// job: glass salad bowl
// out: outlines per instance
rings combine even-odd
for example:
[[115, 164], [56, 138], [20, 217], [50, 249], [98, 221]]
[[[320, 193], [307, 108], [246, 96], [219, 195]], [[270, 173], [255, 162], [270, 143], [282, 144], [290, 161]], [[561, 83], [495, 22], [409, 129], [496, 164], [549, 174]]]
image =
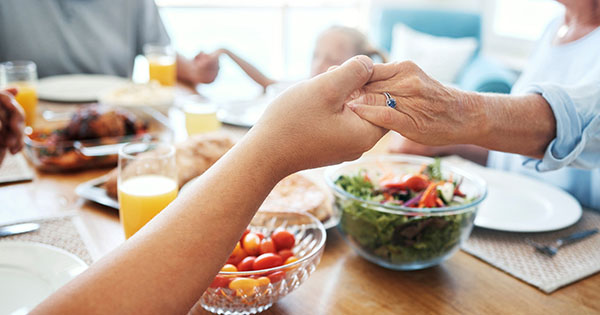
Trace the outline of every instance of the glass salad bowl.
[[[323, 252], [326, 238], [326, 234], [323, 224], [313, 216], [309, 214], [290, 212], [274, 212], [260, 211], [255, 215], [248, 228], [251, 232], [269, 235], [274, 231], [281, 228], [293, 233], [295, 240], [295, 244], [291, 250], [298, 261], [272, 268], [252, 271], [241, 271], [219, 272], [212, 284], [203, 294], [198, 303], [207, 311], [219, 314], [254, 314], [266, 310], [279, 300], [300, 286], [315, 271]], [[232, 289], [230, 285], [235, 279], [239, 282], [248, 282], [240, 289]]]
[[[433, 183], [430, 195], [425, 188], [420, 194], [404, 188], [404, 183], [390, 185], [389, 178], [403, 178], [404, 180], [417, 174], [427, 174], [425, 170], [429, 170], [436, 160], [431, 158], [406, 155], [383, 155], [369, 157], [331, 167], [326, 173], [326, 181], [335, 196], [335, 206], [341, 213], [341, 220], [338, 227], [348, 244], [362, 257], [378, 265], [394, 270], [409, 270], [422, 269], [438, 264], [453, 255], [470, 234], [479, 205], [487, 196], [487, 189], [484, 180], [478, 176], [449, 165], [437, 162], [437, 177], [424, 177], [430, 180], [419, 186], [422, 189]], [[424, 207], [423, 194], [428, 194], [438, 202], [433, 206]], [[389, 197], [390, 190], [400, 197]]]

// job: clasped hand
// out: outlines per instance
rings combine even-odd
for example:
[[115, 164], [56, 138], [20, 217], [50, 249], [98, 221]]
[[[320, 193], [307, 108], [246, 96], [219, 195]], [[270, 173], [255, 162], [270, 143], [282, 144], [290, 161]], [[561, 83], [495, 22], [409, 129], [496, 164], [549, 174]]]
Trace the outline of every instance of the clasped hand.
[[[477, 111], [471, 110], [472, 104], [463, 99], [464, 93], [445, 86], [430, 78], [414, 64], [410, 62], [379, 64], [374, 65], [368, 57], [357, 56], [337, 67], [310, 80], [302, 82], [288, 89], [274, 101], [249, 135], [259, 135], [268, 145], [267, 150], [270, 157], [279, 157], [277, 163], [287, 167], [286, 172], [291, 172], [306, 168], [316, 167], [358, 158], [364, 152], [372, 147], [390, 128], [411, 139], [424, 144], [435, 145], [469, 142], [470, 129], [477, 128]], [[386, 106], [384, 92], [390, 93], [398, 102], [396, 110]]]

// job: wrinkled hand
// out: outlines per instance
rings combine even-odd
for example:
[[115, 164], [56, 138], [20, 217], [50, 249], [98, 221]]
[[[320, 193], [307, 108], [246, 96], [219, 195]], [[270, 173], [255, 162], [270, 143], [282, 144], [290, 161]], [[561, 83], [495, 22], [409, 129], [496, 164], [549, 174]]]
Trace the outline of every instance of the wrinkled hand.
[[[393, 130], [414, 141], [429, 145], [438, 145], [468, 143], [473, 142], [479, 127], [480, 113], [468, 99], [466, 93], [443, 85], [431, 78], [412, 62], [408, 62], [381, 64], [375, 65], [372, 77], [369, 83], [358, 92], [353, 94], [353, 99], [350, 103], [351, 108], [360, 116], [376, 125]], [[383, 92], [389, 92], [397, 103], [396, 110], [386, 106], [386, 99]]]
[[215, 80], [218, 74], [220, 68], [219, 65], [219, 52], [208, 54], [200, 51], [194, 58], [191, 62], [190, 76], [193, 83], [196, 84], [205, 83], [203, 84], [211, 83]]
[[387, 131], [362, 119], [347, 106], [346, 102], [352, 92], [362, 87], [371, 77], [373, 65], [371, 59], [365, 56], [356, 56], [337, 68], [291, 87], [276, 98], [249, 134], [250, 138], [268, 146], [267, 151], [272, 152], [277, 164], [284, 164], [288, 173], [307, 168], [317, 167], [355, 159], [372, 147]]
[[20, 105], [15, 101], [14, 97], [17, 93], [17, 89], [9, 89], [4, 91], [0, 91], [0, 164], [2, 163], [7, 151], [14, 155], [21, 150], [23, 146], [24, 114], [24, 113]]

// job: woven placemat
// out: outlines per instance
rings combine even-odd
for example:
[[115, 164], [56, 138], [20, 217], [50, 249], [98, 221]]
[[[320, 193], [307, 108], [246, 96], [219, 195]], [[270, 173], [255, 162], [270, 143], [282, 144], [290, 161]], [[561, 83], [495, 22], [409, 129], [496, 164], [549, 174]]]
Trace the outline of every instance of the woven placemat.
[[0, 238], [0, 242], [5, 241], [19, 241], [38, 242], [54, 246], [65, 250], [77, 256], [89, 265], [92, 263], [92, 258], [86, 246], [73, 221], [74, 217], [72, 216], [65, 216], [67, 217], [54, 218], [27, 222], [35, 222], [40, 224], [40, 228], [36, 231], [28, 233]]
[[26, 160], [22, 153], [14, 155], [7, 153], [0, 167], [0, 183], [9, 183], [14, 182], [31, 180], [34, 178], [34, 174], [33, 170]]
[[600, 234], [596, 234], [579, 242], [561, 248], [557, 254], [551, 258], [538, 252], [530, 245], [526, 244], [525, 238], [543, 244], [551, 244], [557, 239], [577, 232], [600, 227], [600, 213], [593, 210], [585, 209], [582, 217], [575, 225], [563, 230], [545, 233], [512, 233], [495, 231], [478, 228], [474, 229], [469, 239], [463, 244], [462, 249], [468, 253], [479, 258], [504, 271], [534, 286], [547, 293], [551, 293], [561, 287], [577, 281], [600, 271]]

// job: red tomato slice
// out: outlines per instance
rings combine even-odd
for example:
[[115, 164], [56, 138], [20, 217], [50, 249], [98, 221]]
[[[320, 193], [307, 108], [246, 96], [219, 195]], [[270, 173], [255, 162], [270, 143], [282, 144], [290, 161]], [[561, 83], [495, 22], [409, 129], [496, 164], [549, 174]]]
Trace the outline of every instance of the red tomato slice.
[[414, 191], [420, 191], [427, 188], [430, 182], [429, 181], [425, 175], [423, 175], [419, 174], [419, 175], [410, 176], [409, 178], [405, 179], [404, 185], [408, 188]]

